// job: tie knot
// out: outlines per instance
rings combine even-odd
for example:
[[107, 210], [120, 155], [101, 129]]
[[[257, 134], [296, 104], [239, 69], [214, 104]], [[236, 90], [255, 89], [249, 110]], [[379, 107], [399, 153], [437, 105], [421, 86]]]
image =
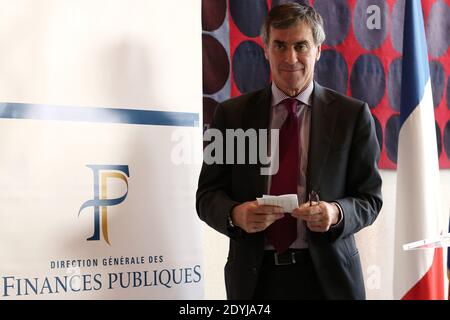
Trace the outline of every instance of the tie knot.
[[284, 104], [289, 114], [295, 114], [296, 110], [296, 107], [298, 103], [298, 100], [293, 98], [288, 98], [283, 100], [283, 104]]

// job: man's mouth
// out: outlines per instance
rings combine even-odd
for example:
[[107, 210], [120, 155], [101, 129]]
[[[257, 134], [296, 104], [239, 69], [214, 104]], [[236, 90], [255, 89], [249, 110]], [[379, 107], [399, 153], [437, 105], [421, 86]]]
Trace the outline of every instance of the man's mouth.
[[302, 71], [304, 70], [304, 66], [300, 65], [296, 65], [295, 67], [289, 66], [284, 66], [279, 69], [280, 71], [285, 72], [293, 72], [291, 73], [296, 72]]

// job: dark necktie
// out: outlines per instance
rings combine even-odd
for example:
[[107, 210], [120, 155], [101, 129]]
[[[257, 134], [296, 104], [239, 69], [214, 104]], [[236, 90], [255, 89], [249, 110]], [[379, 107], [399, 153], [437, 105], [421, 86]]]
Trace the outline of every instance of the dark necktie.
[[[278, 171], [272, 178], [270, 192], [271, 195], [293, 194], [297, 194], [298, 165], [299, 159], [299, 124], [295, 113], [298, 100], [290, 98], [282, 101], [288, 112], [288, 115], [279, 132], [279, 167]], [[274, 246], [275, 250], [280, 254], [287, 250], [292, 243], [296, 240], [297, 234], [297, 219], [293, 217], [287, 212], [284, 217], [276, 221], [266, 229], [266, 234], [270, 243]]]

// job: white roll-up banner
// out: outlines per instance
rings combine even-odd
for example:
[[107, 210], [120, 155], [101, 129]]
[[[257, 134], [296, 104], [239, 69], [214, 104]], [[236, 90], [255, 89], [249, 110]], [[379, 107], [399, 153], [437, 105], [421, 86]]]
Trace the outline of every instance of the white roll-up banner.
[[201, 0], [170, 1], [162, 0], [14, 0], [0, 0], [0, 299], [203, 299], [203, 281], [201, 224], [195, 212], [195, 192], [202, 149], [201, 138]]

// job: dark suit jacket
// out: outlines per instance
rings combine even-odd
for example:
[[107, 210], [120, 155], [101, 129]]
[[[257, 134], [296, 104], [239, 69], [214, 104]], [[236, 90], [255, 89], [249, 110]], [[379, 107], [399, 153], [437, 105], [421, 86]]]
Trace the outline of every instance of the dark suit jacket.
[[[374, 222], [382, 206], [381, 187], [381, 179], [377, 165], [380, 152], [373, 119], [366, 103], [340, 94], [315, 83], [312, 99], [312, 107], [307, 179], [307, 191], [312, 190], [319, 191], [321, 201], [337, 201], [343, 209], [343, 219], [339, 226], [324, 233], [307, 232], [310, 253], [322, 287], [327, 299], [366, 299], [363, 277], [358, 250], [355, 244], [354, 234]], [[230, 244], [228, 258], [225, 268], [225, 280], [228, 299], [252, 299], [263, 257], [264, 245], [264, 232], [249, 234], [238, 228], [229, 228], [228, 217], [233, 207], [243, 202], [252, 201], [266, 193], [268, 177], [260, 174], [261, 164], [214, 164], [208, 165], [204, 163], [200, 174], [196, 200], [196, 207], [199, 217], [210, 226], [230, 238]], [[219, 129], [223, 132], [227, 129], [268, 129], [270, 125], [271, 105], [271, 90], [268, 88], [234, 98], [217, 105], [211, 127]]]

